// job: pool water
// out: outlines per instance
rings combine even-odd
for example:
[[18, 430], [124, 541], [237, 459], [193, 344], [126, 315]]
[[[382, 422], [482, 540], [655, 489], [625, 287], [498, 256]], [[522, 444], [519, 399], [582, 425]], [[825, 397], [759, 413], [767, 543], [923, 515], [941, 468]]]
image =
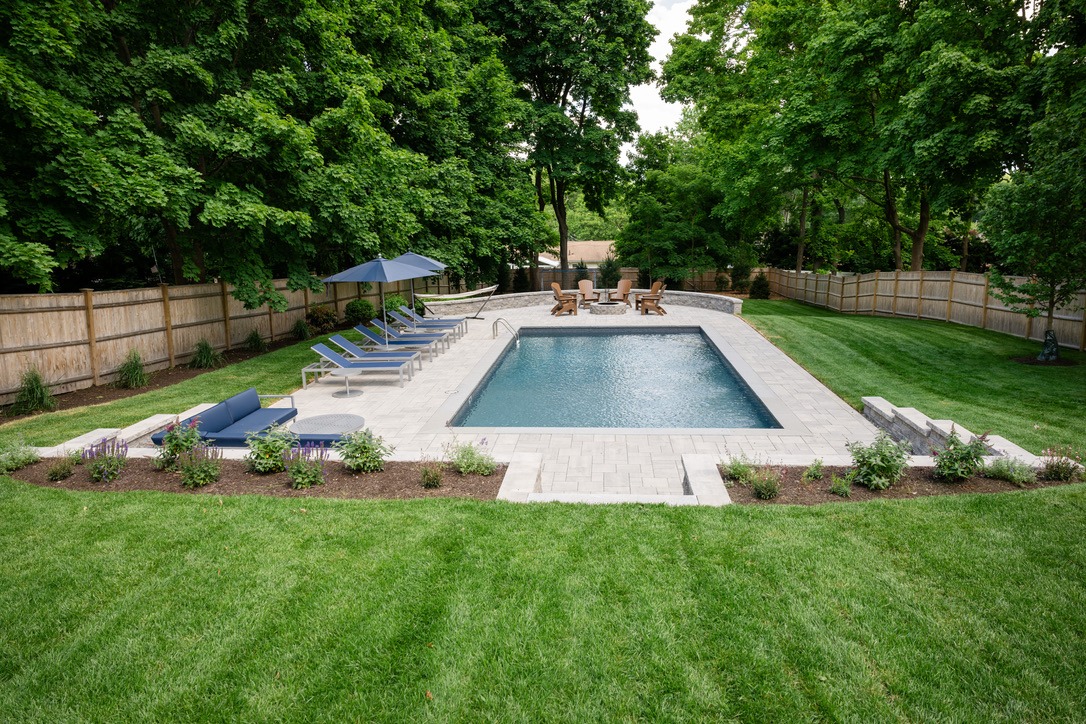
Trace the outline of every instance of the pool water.
[[779, 424], [701, 332], [605, 333], [588, 330], [522, 330], [519, 343], [512, 343], [455, 416], [450, 425], [464, 427], [655, 428], [780, 428]]

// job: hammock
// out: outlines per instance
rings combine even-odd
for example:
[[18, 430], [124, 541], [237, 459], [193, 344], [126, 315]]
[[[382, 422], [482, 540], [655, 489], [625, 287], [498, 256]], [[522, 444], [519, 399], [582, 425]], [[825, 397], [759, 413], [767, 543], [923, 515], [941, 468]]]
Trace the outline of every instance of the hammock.
[[478, 316], [489, 301], [499, 286], [496, 285], [472, 291], [454, 294], [416, 294], [416, 298], [422, 300], [424, 308], [431, 314], [435, 312], [426, 305], [426, 300], [435, 301], [457, 301], [470, 299], [474, 297], [480, 297], [484, 294], [487, 295], [473, 317], [467, 317], [473, 319], [484, 319]]

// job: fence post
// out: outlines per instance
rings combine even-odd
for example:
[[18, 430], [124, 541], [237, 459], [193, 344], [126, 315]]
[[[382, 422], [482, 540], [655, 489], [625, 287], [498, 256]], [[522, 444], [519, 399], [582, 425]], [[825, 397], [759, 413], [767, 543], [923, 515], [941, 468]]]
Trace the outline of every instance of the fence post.
[[919, 278], [917, 300], [917, 320], [921, 319], [922, 315], [923, 293], [924, 271], [921, 269], [919, 273]]
[[221, 299], [223, 314], [225, 333], [225, 347], [226, 351], [231, 351], [231, 336], [232, 338], [230, 319], [228, 294], [226, 281], [220, 278]]
[[899, 280], [900, 270], [895, 269], [894, 276], [894, 282], [891, 315], [896, 317], [897, 313], [897, 309], [899, 284]]
[[[1034, 317], [1030, 314], [1027, 314], [1025, 336], [1026, 341], [1031, 340], [1033, 321]], [[1030, 312], [1034, 311], [1035, 306], [1032, 302], [1029, 307]]]
[[879, 286], [879, 272], [880, 271], [876, 270], [875, 274], [872, 298], [872, 308], [871, 312], [872, 316], [876, 316], [877, 306], [877, 301]]
[[951, 310], [953, 295], [955, 276], [955, 270], [950, 270], [950, 280], [947, 294], [946, 317], [945, 321], [949, 322], [951, 318]]
[[165, 327], [166, 342], [169, 364], [170, 369], [175, 366], [175, 349], [172, 328], [172, 322], [170, 301], [168, 288], [168, 284], [162, 283], [160, 286], [163, 302], [164, 321]]
[[985, 273], [985, 280], [982, 307], [982, 321], [981, 328], [986, 330], [987, 326], [988, 307], [989, 295], [989, 290], [990, 278], [988, 273]]
[[270, 304], [267, 304], [268, 310], [269, 332], [269, 341], [273, 342], [275, 338], [274, 327], [274, 323], [273, 310]]
[[859, 298], [860, 282], [861, 276], [858, 272], [854, 277], [855, 296], [853, 313], [858, 315], [859, 311]]
[[339, 294], [338, 283], [333, 283], [333, 311], [338, 319], [339, 313]]
[[99, 366], [96, 347], [96, 339], [93, 308], [93, 290], [89, 288], [83, 288], [85, 313], [87, 334], [88, 335], [89, 357], [93, 384], [97, 387], [100, 383], [99, 374]]
[[831, 285], [833, 280], [833, 276], [827, 276], [827, 285], [825, 297], [825, 307], [830, 308], [829, 302], [830, 290]]
[[1082, 316], [1082, 330], [1079, 351], [1086, 351], [1086, 308], [1084, 306]]

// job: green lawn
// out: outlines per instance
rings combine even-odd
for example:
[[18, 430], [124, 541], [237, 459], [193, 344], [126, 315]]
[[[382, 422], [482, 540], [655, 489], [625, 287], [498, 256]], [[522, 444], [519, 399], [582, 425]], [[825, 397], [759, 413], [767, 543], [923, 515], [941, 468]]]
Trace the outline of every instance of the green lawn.
[[1064, 349], [1061, 355], [1080, 364], [1072, 367], [1045, 367], [1024, 365], [1011, 361], [1015, 357], [1036, 357], [1041, 344], [956, 324], [842, 314], [789, 301], [750, 301], [744, 302], [743, 317], [771, 341], [849, 403], [861, 410], [863, 396], [879, 396], [898, 406], [916, 408], [933, 419], [951, 419], [978, 434], [990, 430], [1038, 454], [1051, 445], [1073, 445], [1080, 450], [1086, 448], [1086, 355]]
[[520, 505], [463, 501], [378, 502], [63, 492], [0, 480], [0, 718], [7, 721], [258, 720], [389, 721], [703, 721], [1076, 720], [1086, 712], [1086, 485], [1010, 494], [817, 507], [693, 509], [633, 506]]

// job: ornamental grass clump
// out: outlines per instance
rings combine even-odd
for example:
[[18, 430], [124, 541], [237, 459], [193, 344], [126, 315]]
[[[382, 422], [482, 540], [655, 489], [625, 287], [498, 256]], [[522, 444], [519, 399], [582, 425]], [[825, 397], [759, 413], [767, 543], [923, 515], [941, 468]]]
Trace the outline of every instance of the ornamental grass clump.
[[9, 409], [10, 415], [19, 415], [28, 414], [39, 411], [51, 411], [55, 409], [57, 404], [44, 381], [40, 372], [35, 367], [31, 367], [22, 374], [15, 400]]
[[204, 487], [219, 480], [221, 473], [222, 449], [209, 445], [198, 445], [180, 456], [178, 464], [183, 488], [194, 489]]
[[339, 440], [333, 444], [333, 448], [339, 452], [344, 466], [352, 472], [378, 472], [384, 469], [385, 458], [393, 452], [394, 448], [386, 444], [382, 438], [376, 435], [368, 428], [344, 435]]
[[326, 482], [325, 471], [325, 464], [328, 458], [328, 450], [323, 444], [307, 443], [303, 445], [292, 447], [287, 454], [285, 462], [292, 489], [308, 489], [316, 485], [322, 485]]
[[989, 478], [1007, 481], [1020, 487], [1037, 482], [1037, 473], [1033, 468], [1017, 458], [1000, 457], [995, 459], [983, 469], [983, 474]]
[[309, 324], [304, 319], [300, 319], [296, 321], [291, 330], [292, 336], [299, 341], [309, 340], [313, 335], [313, 331]]
[[189, 363], [190, 367], [196, 369], [210, 369], [220, 367], [224, 362], [223, 355], [213, 347], [207, 339], [200, 339], [197, 343], [194, 349], [193, 355]]
[[198, 419], [196, 418], [184, 424], [177, 422], [167, 426], [163, 440], [153, 464], [159, 470], [171, 471], [177, 468], [179, 457], [197, 447], [201, 441], [198, 429]]
[[496, 470], [497, 464], [493, 457], [486, 450], [486, 439], [484, 438], [477, 446], [471, 443], [456, 444], [452, 443], [445, 448], [448, 461], [462, 475], [476, 474], [486, 476], [490, 475]]
[[985, 443], [986, 436], [975, 437], [968, 443], [963, 442], [957, 432], [953, 430], [948, 437], [944, 448], [940, 451], [932, 451], [935, 462], [935, 476], [947, 482], [959, 482], [975, 475], [983, 468], [983, 457], [987, 450]]
[[1039, 478], [1046, 481], [1063, 482], [1073, 482], [1083, 478], [1082, 455], [1069, 445], [1049, 448], [1042, 453], [1042, 459], [1038, 474]]
[[147, 385], [150, 378], [146, 371], [139, 350], [132, 348], [129, 352], [124, 361], [118, 369], [115, 385], [119, 388], [126, 389], [137, 389]]
[[121, 440], [114, 438], [103, 440], [85, 449], [82, 453], [83, 463], [87, 466], [91, 480], [96, 483], [108, 484], [116, 479], [127, 464], [128, 444]]
[[15, 440], [0, 443], [0, 474], [7, 474], [13, 472], [36, 462], [40, 459], [35, 450], [20, 440]]
[[247, 350], [254, 353], [263, 353], [268, 351], [269, 347], [267, 343], [257, 329], [253, 329], [245, 339], [244, 345]]
[[245, 456], [245, 462], [248, 470], [262, 475], [280, 472], [286, 470], [286, 457], [289, 452], [297, 443], [298, 437], [287, 429], [278, 425], [272, 425], [265, 433], [250, 433], [245, 440], [250, 452]]
[[856, 483], [874, 490], [886, 490], [900, 480], [906, 468], [910, 447], [906, 442], [895, 442], [884, 432], [880, 432], [874, 442], [869, 445], [865, 445], [859, 442], [848, 443], [846, 447], [852, 456], [855, 469], [853, 478]]

